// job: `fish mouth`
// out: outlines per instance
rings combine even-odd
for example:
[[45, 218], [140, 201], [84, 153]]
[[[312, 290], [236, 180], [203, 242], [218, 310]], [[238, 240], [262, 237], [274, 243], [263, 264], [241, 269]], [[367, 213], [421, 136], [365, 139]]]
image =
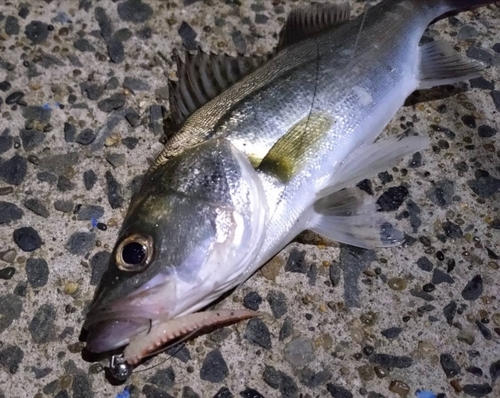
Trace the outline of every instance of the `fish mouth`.
[[99, 322], [92, 325], [88, 328], [89, 333], [87, 337], [86, 345], [86, 349], [93, 353], [101, 353], [114, 350], [127, 345], [132, 339], [148, 332], [152, 323], [146, 319], [115, 319], [106, 321]]
[[90, 309], [86, 317], [84, 327], [88, 332], [86, 343], [86, 350], [95, 353], [101, 353], [114, 350], [127, 345], [135, 338], [148, 332], [155, 320], [168, 318], [170, 312], [167, 308], [168, 298], [164, 289], [167, 284], [164, 276], [160, 275], [136, 291], [117, 301], [102, 305], [98, 299]]

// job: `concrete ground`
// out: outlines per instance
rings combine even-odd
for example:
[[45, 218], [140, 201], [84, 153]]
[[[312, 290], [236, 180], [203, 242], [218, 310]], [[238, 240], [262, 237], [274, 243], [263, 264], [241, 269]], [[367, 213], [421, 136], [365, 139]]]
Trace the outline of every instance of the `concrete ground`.
[[[306, 232], [235, 292], [218, 304], [218, 308], [257, 308], [266, 315], [194, 339], [169, 359], [164, 353], [138, 368], [126, 384], [112, 385], [106, 378], [101, 364], [83, 361], [79, 337], [86, 307], [107, 262], [132, 189], [150, 161], [162, 148], [161, 106], [167, 106], [167, 77], [176, 75], [171, 59], [172, 49], [203, 47], [214, 52], [266, 53], [275, 46], [277, 34], [292, 3], [278, 0], [204, 0], [33, 1], [9, 0], [0, 6], [0, 397], [276, 397], [411, 397], [500, 396], [500, 312], [500, 9], [494, 5], [439, 21], [428, 30], [425, 39], [442, 39], [453, 43], [456, 49], [491, 66], [480, 79], [415, 94], [387, 128], [386, 134], [397, 134], [408, 129], [431, 136], [433, 146], [359, 186], [376, 196], [380, 205], [408, 234], [404, 247], [369, 251], [336, 244]], [[360, 13], [364, 3], [354, 3], [354, 12]]]

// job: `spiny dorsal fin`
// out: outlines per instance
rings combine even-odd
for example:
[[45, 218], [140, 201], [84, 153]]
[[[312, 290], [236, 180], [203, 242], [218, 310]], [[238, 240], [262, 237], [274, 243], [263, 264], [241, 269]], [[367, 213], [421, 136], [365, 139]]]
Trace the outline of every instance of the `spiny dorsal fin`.
[[350, 6], [348, 1], [344, 0], [341, 4], [328, 4], [318, 3], [312, 4], [306, 7], [299, 8], [291, 11], [283, 28], [280, 34], [279, 48], [289, 45], [322, 32], [344, 22], [348, 21], [350, 17]]
[[182, 61], [178, 53], [174, 51], [174, 59], [177, 64], [177, 81], [168, 80], [171, 118], [179, 128], [189, 116], [223, 91], [254, 70], [269, 58], [265, 56], [252, 56], [246, 57], [241, 55], [234, 57], [225, 54], [219, 55], [203, 52], [199, 47], [196, 54], [185, 52], [185, 61]]

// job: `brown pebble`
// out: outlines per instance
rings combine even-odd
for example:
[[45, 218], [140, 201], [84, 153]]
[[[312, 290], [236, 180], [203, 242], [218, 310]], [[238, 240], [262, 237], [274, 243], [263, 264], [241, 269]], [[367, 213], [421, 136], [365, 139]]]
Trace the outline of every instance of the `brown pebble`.
[[359, 376], [361, 380], [366, 381], [373, 380], [375, 375], [374, 370], [371, 365], [363, 365], [357, 368], [357, 369]]
[[407, 285], [407, 280], [403, 278], [392, 278], [387, 281], [389, 287], [394, 290], [399, 291], [406, 289]]
[[365, 313], [360, 316], [360, 319], [362, 323], [368, 326], [373, 326], [376, 322], [378, 318], [378, 314], [374, 312], [370, 311]]
[[77, 343], [69, 344], [68, 346], [68, 350], [72, 353], [77, 353], [81, 352], [85, 345], [85, 343], [81, 342], [75, 342]]
[[0, 190], [0, 196], [5, 195], [7, 195], [13, 192], [14, 191], [13, 187], [1, 187]]
[[410, 391], [410, 387], [405, 383], [399, 380], [392, 380], [389, 386], [389, 390], [401, 396], [402, 397], [406, 397]]
[[60, 379], [60, 388], [64, 390], [69, 388], [72, 384], [72, 376], [68, 374], [64, 374]]
[[463, 391], [463, 389], [461, 385], [460, 384], [459, 380], [455, 379], [451, 381], [450, 384], [452, 386], [456, 393], [459, 393]]
[[383, 367], [375, 366], [374, 369], [376, 376], [381, 379], [387, 377], [389, 373], [389, 371]]

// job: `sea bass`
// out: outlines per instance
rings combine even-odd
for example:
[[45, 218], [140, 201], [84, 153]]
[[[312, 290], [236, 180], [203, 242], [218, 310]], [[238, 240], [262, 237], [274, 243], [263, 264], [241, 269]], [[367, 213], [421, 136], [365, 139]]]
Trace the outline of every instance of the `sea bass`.
[[415, 135], [375, 141], [412, 91], [474, 78], [483, 67], [480, 63], [463, 58], [444, 42], [419, 43], [428, 24], [445, 13], [466, 9], [492, 2], [484, 0], [385, 0], [350, 21], [348, 4], [317, 4], [292, 11], [281, 34], [278, 49], [268, 57], [230, 57], [199, 52], [178, 61], [178, 82], [170, 82], [172, 119], [180, 126], [146, 174], [139, 192], [133, 197], [118, 237], [108, 268], [101, 281], [86, 319], [87, 350], [98, 353], [124, 348], [124, 355], [112, 357], [119, 376], [126, 376], [129, 367], [170, 341], [203, 327], [255, 316], [255, 312], [244, 310], [223, 310], [196, 313], [226, 292], [242, 283], [283, 248], [298, 234], [307, 229], [339, 242], [368, 248], [399, 245], [403, 235], [386, 223], [371, 197], [357, 188], [357, 183], [393, 166], [405, 156], [424, 148], [429, 138]]

